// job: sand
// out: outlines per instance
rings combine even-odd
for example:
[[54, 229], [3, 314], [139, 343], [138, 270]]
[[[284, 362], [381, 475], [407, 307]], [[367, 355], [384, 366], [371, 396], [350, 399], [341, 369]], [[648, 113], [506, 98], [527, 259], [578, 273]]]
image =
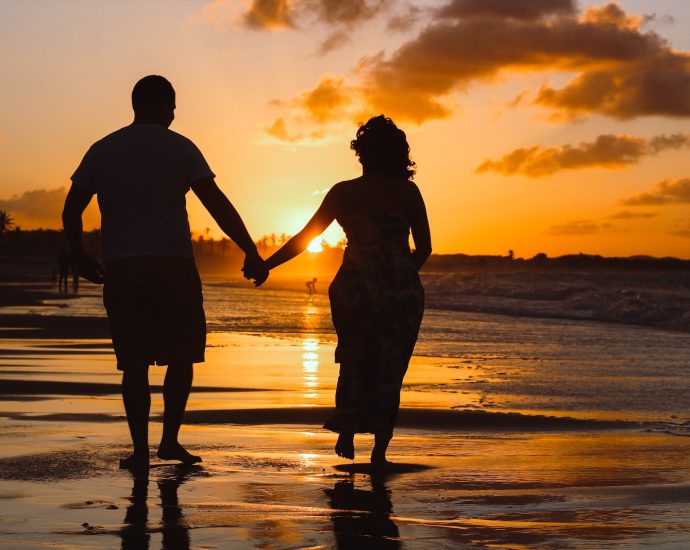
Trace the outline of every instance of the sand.
[[[308, 343], [309, 363], [294, 372], [284, 366], [301, 360], [305, 348], [264, 336], [211, 334], [208, 362], [199, 375], [182, 434], [191, 451], [203, 455], [204, 463], [190, 468], [154, 460], [147, 476], [135, 475], [117, 468], [117, 459], [128, 451], [128, 436], [104, 319], [83, 317], [65, 320], [28, 314], [0, 313], [0, 544], [1, 548], [455, 548], [687, 548], [690, 541], [690, 440], [682, 430], [675, 436], [653, 424], [513, 414], [449, 408], [446, 396], [404, 395], [399, 425], [389, 458], [396, 464], [386, 476], [372, 475], [366, 460], [372, 436], [357, 436], [358, 455], [353, 463], [333, 455], [334, 434], [319, 428], [329, 413], [336, 372], [327, 364], [333, 345]], [[160, 381], [163, 370], [153, 371], [152, 447], [160, 436]], [[417, 360], [410, 384], [434, 383], [435, 371]], [[13, 295], [10, 303], [21, 305], [22, 297]]]

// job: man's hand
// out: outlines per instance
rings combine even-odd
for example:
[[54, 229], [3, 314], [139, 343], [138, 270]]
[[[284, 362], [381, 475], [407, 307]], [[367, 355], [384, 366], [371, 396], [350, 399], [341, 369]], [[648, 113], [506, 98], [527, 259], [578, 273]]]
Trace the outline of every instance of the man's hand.
[[265, 264], [265, 261], [257, 254], [247, 254], [242, 269], [245, 278], [254, 280], [254, 285], [257, 287], [265, 282], [269, 275], [269, 271]]
[[104, 269], [98, 260], [93, 256], [86, 252], [82, 252], [74, 255], [74, 266], [78, 275], [91, 282], [97, 284], [103, 284], [104, 280]]

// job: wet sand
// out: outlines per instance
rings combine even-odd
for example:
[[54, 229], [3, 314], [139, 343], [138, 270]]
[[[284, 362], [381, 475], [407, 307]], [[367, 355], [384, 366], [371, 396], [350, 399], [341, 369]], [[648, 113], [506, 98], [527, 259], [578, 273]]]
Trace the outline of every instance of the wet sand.
[[387, 477], [372, 476], [361, 458], [352, 465], [332, 455], [333, 436], [308, 426], [191, 426], [184, 430], [191, 449], [204, 455], [204, 464], [190, 468], [155, 462], [146, 478], [115, 469], [115, 461], [127, 448], [122, 424], [2, 422], [4, 454], [12, 454], [0, 460], [0, 540], [3, 548], [50, 547], [87, 548], [633, 548], [684, 548], [690, 536], [690, 481], [687, 476], [689, 439], [634, 431], [598, 433], [440, 434], [400, 431], [392, 457], [399, 465]]
[[[62, 318], [0, 313], [0, 547], [5, 548], [491, 548], [687, 548], [690, 535], [690, 437], [652, 424], [451, 408], [449, 395], [403, 392], [403, 410], [389, 457], [396, 465], [387, 476], [371, 475], [366, 460], [372, 436], [358, 436], [355, 463], [333, 455], [334, 434], [319, 428], [329, 413], [337, 373], [332, 363], [332, 343], [308, 338], [296, 344], [265, 336], [219, 333], [210, 335], [207, 364], [200, 368], [181, 439], [204, 458], [203, 465], [187, 468], [155, 460], [147, 477], [117, 469], [117, 460], [127, 452], [128, 437], [107, 330], [102, 318]], [[442, 364], [429, 367], [425, 358], [415, 358], [408, 380], [411, 388], [437, 384], [448, 371]], [[160, 438], [160, 385], [163, 369], [154, 369], [151, 443]]]

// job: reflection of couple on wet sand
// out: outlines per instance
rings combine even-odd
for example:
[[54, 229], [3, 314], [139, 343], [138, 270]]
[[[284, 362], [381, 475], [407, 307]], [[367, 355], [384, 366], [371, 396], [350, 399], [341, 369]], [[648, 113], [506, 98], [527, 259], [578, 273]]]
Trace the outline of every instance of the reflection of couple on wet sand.
[[[232, 523], [238, 518], [219, 515], [214, 518], [195, 508], [185, 510], [180, 502], [178, 489], [201, 471], [201, 466], [176, 465], [166, 467], [166, 471], [155, 477], [160, 503], [161, 513], [159, 526], [151, 527], [149, 512], [149, 489], [151, 479], [147, 470], [134, 473], [132, 490], [122, 526], [118, 531], [122, 550], [148, 550], [151, 546], [151, 534], [157, 532], [161, 533], [161, 549], [166, 550], [189, 550], [192, 546], [190, 529], [200, 525], [222, 527]], [[328, 504], [333, 511], [330, 515], [337, 549], [384, 548], [400, 548], [399, 531], [391, 516], [393, 509], [390, 492], [384, 480], [375, 476], [370, 480], [371, 490], [356, 488], [352, 480], [338, 480], [332, 488], [324, 489]], [[256, 538], [267, 537], [274, 543], [280, 539], [280, 532], [258, 528], [261, 534]]]
[[[63, 213], [64, 228], [80, 275], [93, 282], [104, 283], [104, 299], [119, 370], [123, 371], [122, 394], [134, 448], [132, 454], [120, 462], [123, 468], [146, 468], [149, 462], [148, 422], [151, 399], [148, 378], [149, 364], [168, 365], [163, 391], [165, 409], [162, 438], [157, 453], [158, 458], [192, 464], [202, 461], [179, 444], [178, 435], [192, 383], [194, 363], [204, 362], [206, 332], [200, 280], [194, 262], [184, 196], [191, 188], [224, 232], [245, 252], [244, 275], [258, 286], [266, 280], [271, 270], [303, 252], [311, 240], [337, 219], [347, 235], [347, 244], [341, 266], [328, 292], [337, 336], [336, 360], [340, 365], [335, 411], [324, 427], [339, 433], [335, 450], [340, 457], [354, 458], [354, 434], [373, 433], [376, 441], [370, 458], [374, 467], [386, 467], [386, 452], [396, 421], [403, 378], [416, 341], [423, 311], [424, 293], [417, 273], [431, 252], [430, 234], [424, 203], [418, 187], [411, 181], [414, 171], [405, 134], [389, 119], [379, 115], [360, 127], [351, 145], [363, 167], [362, 177], [334, 184], [307, 225], [270, 258], [262, 260], [238, 212], [215, 183], [214, 175], [198, 148], [190, 140], [168, 129], [174, 118], [175, 92], [169, 81], [159, 76], [146, 76], [135, 85], [131, 96], [135, 115], [133, 123], [92, 144], [73, 176]], [[95, 194], [101, 211], [104, 267], [84, 249], [81, 215]], [[411, 253], [408, 240], [411, 231], [416, 249]]]

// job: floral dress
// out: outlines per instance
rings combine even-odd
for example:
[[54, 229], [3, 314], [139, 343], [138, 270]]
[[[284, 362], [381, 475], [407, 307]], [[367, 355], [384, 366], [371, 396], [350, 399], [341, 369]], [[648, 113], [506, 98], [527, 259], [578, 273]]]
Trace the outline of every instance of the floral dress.
[[[336, 406], [334, 414], [323, 427], [336, 432], [347, 431], [371, 433], [392, 437], [399, 407], [402, 383], [416, 342], [424, 308], [424, 292], [409, 247], [410, 222], [403, 209], [375, 215], [364, 213], [357, 205], [351, 188], [352, 182], [347, 182], [346, 195], [350, 198], [349, 205], [337, 219], [345, 231], [348, 242], [341, 267], [329, 289], [332, 317], [338, 338], [335, 361], [341, 364], [336, 392]], [[401, 194], [405, 187], [401, 182]]]

